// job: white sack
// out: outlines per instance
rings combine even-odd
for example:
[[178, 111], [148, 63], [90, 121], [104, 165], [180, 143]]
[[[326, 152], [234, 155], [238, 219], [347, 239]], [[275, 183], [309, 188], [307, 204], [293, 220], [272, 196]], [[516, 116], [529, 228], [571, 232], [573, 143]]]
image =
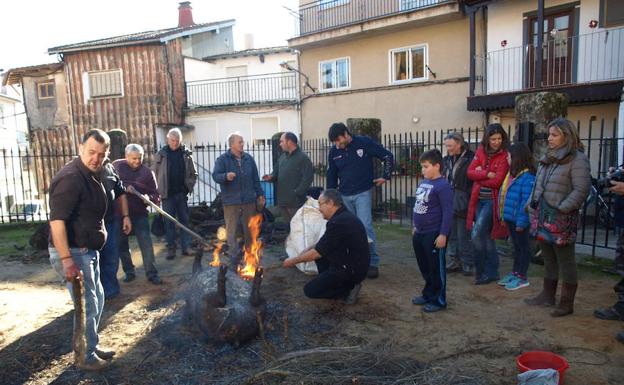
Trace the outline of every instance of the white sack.
[[[316, 244], [325, 232], [326, 222], [319, 209], [318, 201], [313, 198], [308, 197], [307, 201], [296, 213], [293, 217], [290, 224], [290, 233], [285, 242], [286, 252], [289, 257], [294, 257], [298, 255], [310, 246]], [[318, 274], [316, 263], [313, 261], [296, 264], [297, 268], [306, 274], [313, 275]]]

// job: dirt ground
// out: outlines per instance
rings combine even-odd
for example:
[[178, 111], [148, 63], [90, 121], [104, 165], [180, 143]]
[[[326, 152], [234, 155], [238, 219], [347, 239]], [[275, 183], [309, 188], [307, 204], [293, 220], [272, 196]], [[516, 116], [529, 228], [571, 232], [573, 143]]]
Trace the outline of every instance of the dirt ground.
[[[517, 384], [515, 357], [526, 350], [551, 350], [563, 356], [571, 363], [564, 380], [567, 385], [618, 385], [624, 383], [624, 344], [616, 342], [613, 335], [624, 328], [623, 322], [597, 320], [591, 315], [594, 308], [612, 303], [616, 299], [611, 289], [617, 278], [583, 269], [574, 315], [556, 319], [549, 316], [549, 309], [527, 307], [521, 299], [537, 293], [541, 284], [542, 267], [531, 265], [531, 287], [509, 293], [496, 285], [474, 286], [471, 279], [457, 274], [448, 275], [448, 311], [428, 315], [409, 302], [423, 284], [412, 252], [408, 229], [382, 224], [378, 228], [378, 250], [382, 258], [380, 279], [365, 281], [358, 304], [349, 307], [335, 301], [310, 300], [303, 297], [302, 286], [310, 279], [295, 269], [274, 269], [266, 272], [261, 292], [268, 301], [263, 337], [239, 347], [217, 345], [204, 339], [202, 335], [183, 315], [183, 291], [190, 277], [192, 258], [183, 256], [167, 262], [162, 243], [156, 242], [157, 264], [165, 285], [153, 286], [144, 278], [139, 249], [132, 250], [139, 277], [132, 283], [122, 283], [122, 295], [106, 303], [100, 332], [101, 342], [117, 351], [117, 357], [111, 367], [99, 373], [84, 372], [73, 366], [71, 349], [72, 307], [69, 296], [47, 261], [24, 263], [16, 257], [0, 256], [0, 366], [1, 384], [300, 384], [327, 383], [362, 384], [388, 383], [411, 384]], [[266, 247], [263, 265], [275, 265], [282, 251], [278, 244]], [[501, 273], [510, 265], [510, 258], [502, 258]]]

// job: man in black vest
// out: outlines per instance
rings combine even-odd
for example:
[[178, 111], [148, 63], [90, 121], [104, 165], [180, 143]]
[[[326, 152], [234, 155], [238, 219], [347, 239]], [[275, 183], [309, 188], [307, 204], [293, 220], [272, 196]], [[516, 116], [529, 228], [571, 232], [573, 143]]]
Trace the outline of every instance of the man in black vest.
[[305, 295], [310, 298], [344, 298], [346, 304], [355, 304], [362, 283], [367, 274], [370, 260], [370, 256], [368, 240], [364, 226], [360, 220], [343, 206], [341, 194], [336, 189], [328, 189], [323, 192], [319, 199], [319, 208], [324, 218], [328, 220], [325, 233], [315, 245], [296, 256], [286, 259], [283, 263], [283, 267], [291, 267], [302, 262], [315, 261], [318, 269], [319, 275], [306, 284], [304, 288]]

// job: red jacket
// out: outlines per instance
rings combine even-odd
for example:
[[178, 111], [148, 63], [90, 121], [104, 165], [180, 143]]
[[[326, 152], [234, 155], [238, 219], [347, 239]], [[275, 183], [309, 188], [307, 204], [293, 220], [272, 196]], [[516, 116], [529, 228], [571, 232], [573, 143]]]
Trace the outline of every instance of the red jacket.
[[[493, 198], [493, 227], [491, 235], [492, 239], [501, 239], [509, 236], [509, 232], [506, 225], [500, 217], [498, 205], [499, 189], [503, 182], [509, 170], [508, 156], [508, 152], [505, 150], [491, 156], [488, 156], [482, 146], [480, 145], [476, 152], [473, 160], [469, 166], [467, 172], [467, 177], [474, 182], [473, 185], [468, 208], [466, 226], [469, 231], [472, 229], [479, 197], [479, 192], [481, 187], [486, 187], [492, 189]], [[495, 172], [495, 177], [490, 179], [486, 176], [490, 172]], [[480, 166], [482, 170], [476, 170]]]

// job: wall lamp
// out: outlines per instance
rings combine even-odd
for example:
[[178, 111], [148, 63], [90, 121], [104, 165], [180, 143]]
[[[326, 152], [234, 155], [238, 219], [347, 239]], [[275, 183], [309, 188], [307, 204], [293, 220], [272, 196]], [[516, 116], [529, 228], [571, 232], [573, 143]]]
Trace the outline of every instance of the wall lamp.
[[286, 62], [284, 61], [279, 64], [281, 68], [283, 68], [289, 71], [295, 72], [299, 74], [304, 77], [305, 81], [305, 86], [306, 86], [311, 89], [314, 94], [318, 91], [313, 87], [311, 86], [309, 82], [309, 78], [306, 74], [291, 66]]

